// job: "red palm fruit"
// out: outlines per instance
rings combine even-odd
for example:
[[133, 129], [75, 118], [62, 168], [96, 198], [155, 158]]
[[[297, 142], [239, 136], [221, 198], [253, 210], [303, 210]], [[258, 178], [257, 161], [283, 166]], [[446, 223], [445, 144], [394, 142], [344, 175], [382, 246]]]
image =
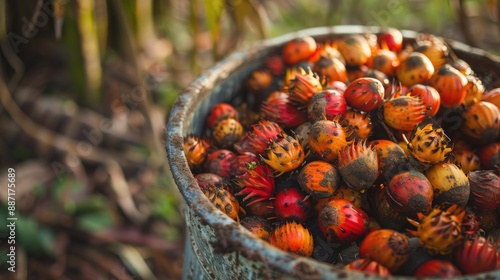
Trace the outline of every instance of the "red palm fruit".
[[435, 70], [431, 62], [428, 57], [421, 53], [415, 52], [411, 52], [405, 60], [401, 60], [400, 64], [396, 71], [397, 77], [400, 82], [404, 85], [409, 87], [416, 84], [421, 84], [427, 81], [433, 75]]
[[415, 97], [407, 96], [402, 96], [385, 101], [383, 105], [383, 119], [386, 124], [395, 129], [405, 132], [410, 132], [428, 116], [427, 109], [426, 105], [419, 99]]
[[427, 215], [418, 212], [418, 222], [408, 218], [408, 221], [418, 229], [416, 231], [408, 230], [409, 233], [418, 237], [420, 241], [427, 249], [431, 255], [440, 254], [445, 255], [451, 253], [452, 250], [463, 242], [462, 223], [465, 213], [464, 209], [453, 203], [451, 206], [444, 210], [440, 208], [435, 208]]
[[222, 177], [216, 174], [212, 173], [201, 173], [194, 176], [197, 181], [200, 188], [200, 189], [204, 189], [206, 188], [210, 185], [218, 186], [225, 185], [224, 180]]
[[352, 137], [355, 139], [362, 140], [368, 139], [371, 134], [373, 129], [373, 125], [370, 117], [366, 112], [358, 111], [352, 109], [348, 109], [344, 115], [344, 119], [347, 120], [349, 128], [353, 131]]
[[347, 138], [348, 134], [345, 130], [337, 120], [321, 120], [315, 122], [311, 127], [308, 139], [310, 150], [327, 161], [332, 162], [336, 160], [338, 156], [338, 152], [346, 146], [348, 145]]
[[293, 65], [304, 60], [307, 60], [310, 56], [314, 54], [317, 48], [316, 42], [313, 38], [309, 36], [305, 36], [305, 37], [293, 39], [285, 44], [282, 54], [284, 62], [290, 65]]
[[274, 140], [272, 140], [266, 153], [268, 158], [266, 159], [261, 154], [261, 160], [270, 166], [275, 172], [277, 177], [287, 172], [292, 171], [299, 167], [303, 162], [306, 156], [301, 144], [297, 139], [289, 135], [282, 133]]
[[340, 182], [340, 176], [335, 166], [327, 162], [323, 161], [313, 161], [306, 164], [300, 171], [297, 177], [297, 182], [305, 192], [311, 195], [315, 198], [321, 198], [328, 197], [332, 196], [335, 191], [338, 187]]
[[417, 126], [410, 138], [409, 142], [403, 133], [403, 137], [407, 145], [409, 151], [412, 156], [421, 163], [426, 164], [436, 164], [444, 161], [452, 150], [452, 149], [449, 145], [450, 139], [444, 132], [443, 128], [434, 128], [432, 124], [428, 123], [422, 128]]
[[464, 75], [454, 68], [448, 64], [438, 69], [434, 75], [429, 79], [428, 84], [436, 89], [439, 93], [441, 97], [441, 104], [446, 107], [458, 106], [462, 104], [465, 98], [466, 92], [465, 87], [467, 83], [467, 79]]
[[343, 95], [347, 87], [347, 86], [344, 82], [336, 81], [328, 81], [326, 87], [326, 89], [332, 90], [336, 90], [338, 92]]
[[339, 152], [338, 161], [338, 169], [340, 174], [348, 186], [356, 190], [365, 190], [371, 188], [378, 176], [378, 167], [377, 154], [371, 148], [366, 146], [366, 141], [358, 141], [360, 142], [355, 142], [345, 147]]
[[433, 197], [433, 187], [425, 175], [415, 170], [401, 172], [393, 177], [385, 188], [389, 204], [398, 212], [409, 217], [416, 217], [419, 212], [427, 213], [431, 209]]
[[379, 171], [379, 178], [382, 178], [385, 182], [389, 182], [391, 178], [407, 165], [408, 160], [406, 155], [403, 149], [396, 143], [389, 140], [381, 139], [379, 140], [374, 140], [368, 143], [368, 147], [369, 146], [373, 147], [373, 149], [377, 154], [378, 165]]
[[382, 83], [378, 79], [364, 77], [355, 80], [348, 85], [345, 91], [344, 96], [346, 101], [348, 105], [355, 109], [368, 112], [376, 109], [381, 106], [384, 98], [385, 90]]
[[265, 64], [267, 69], [269, 69], [270, 73], [274, 76], [279, 76], [283, 74], [285, 66], [284, 67], [284, 63], [283, 58], [277, 55], [274, 55], [267, 58], [266, 59]]
[[402, 49], [403, 43], [403, 37], [402, 33], [398, 29], [389, 27], [377, 35], [378, 39], [378, 42], [382, 50], [383, 49], [387, 49], [397, 53], [398, 52]]
[[193, 135], [189, 135], [184, 138], [184, 142], [183, 146], [186, 159], [190, 168], [195, 169], [203, 164], [207, 156], [208, 152], [208, 147], [204, 141], [197, 136]]
[[462, 170], [456, 164], [444, 162], [434, 165], [425, 171], [425, 175], [433, 187], [434, 194], [434, 198], [433, 202], [436, 206], [444, 203], [453, 204], [457, 204], [462, 207], [466, 205], [470, 195], [471, 190], [468, 178]]
[[431, 116], [435, 116], [439, 110], [441, 101], [440, 100], [440, 96], [437, 90], [430, 86], [425, 85], [421, 84], [416, 84], [408, 88], [407, 94], [411, 96], [420, 98], [428, 110], [427, 114]]
[[243, 175], [247, 170], [252, 168], [258, 164], [260, 160], [259, 159], [255, 154], [248, 152], [244, 152], [244, 153], [237, 155], [233, 158], [232, 159], [230, 163], [230, 173], [232, 177], [237, 176]]
[[446, 45], [442, 41], [434, 40], [424, 41], [419, 42], [417, 46], [414, 49], [415, 52], [421, 53], [428, 57], [432, 64], [434, 69], [438, 69], [445, 65], [447, 62], [449, 54], [449, 51]]
[[461, 128], [462, 132], [472, 139], [472, 140], [481, 144], [487, 144], [496, 140], [500, 134], [500, 109], [493, 104], [485, 101], [480, 101], [467, 109], [463, 115], [465, 121]]
[[494, 169], [499, 167], [500, 165], [500, 142], [494, 142], [480, 149], [478, 155], [481, 161], [481, 165], [483, 169]]
[[410, 254], [410, 246], [408, 237], [405, 235], [396, 231], [387, 229], [380, 229], [382, 230], [373, 231], [364, 238], [360, 245], [360, 250], [359, 254], [361, 258], [370, 259], [377, 262], [388, 269], [391, 273], [395, 273], [408, 259]]
[[346, 200], [340, 199], [335, 199], [329, 201], [320, 212], [318, 216], [318, 224], [320, 229], [326, 238], [328, 242], [331, 242], [345, 244], [356, 240], [362, 236], [366, 229], [366, 224], [368, 220], [368, 215], [362, 210]]
[[218, 147], [225, 148], [232, 147], [235, 143], [239, 141], [242, 136], [244, 132], [243, 127], [238, 120], [231, 118], [226, 118], [217, 122], [212, 132], [212, 137]]
[[341, 199], [346, 200], [352, 203], [356, 207], [363, 209], [367, 206], [366, 201], [366, 196], [361, 192], [348, 187], [345, 183], [341, 182], [339, 186], [335, 191], [332, 196], [328, 197], [324, 199], [317, 199], [317, 203], [315, 207], [318, 213], [319, 213], [328, 202], [332, 200], [336, 200]]
[[216, 208], [220, 210], [231, 218], [239, 222], [240, 218], [239, 217], [239, 212], [244, 210], [240, 206], [237, 199], [232, 195], [232, 193], [221, 187], [211, 185], [204, 189], [201, 190], [205, 195]]
[[491, 171], [485, 170], [478, 170], [470, 172], [468, 176], [468, 180], [470, 183], [470, 190], [471, 194], [470, 201], [471, 205], [476, 207], [478, 211], [484, 212], [497, 210], [500, 206], [500, 178], [496, 174]]
[[223, 119], [228, 118], [238, 119], [238, 113], [236, 109], [231, 105], [227, 103], [219, 103], [212, 107], [207, 117], [206, 121], [209, 128], [214, 128], [217, 123], [218, 122]]
[[477, 234], [480, 228], [480, 224], [478, 216], [474, 210], [470, 207], [466, 206], [465, 211], [466, 213], [463, 220], [462, 221], [462, 232], [465, 234]]
[[485, 95], [484, 93], [482, 100], [485, 101], [489, 102], [493, 104], [497, 107], [500, 108], [500, 88], [494, 88], [486, 93]]
[[468, 235], [465, 240], [457, 249], [454, 255], [455, 256], [455, 260], [458, 266], [465, 275], [469, 275], [474, 274], [491, 271], [495, 269], [498, 256], [497, 247], [492, 238], [486, 238], [478, 234]]
[[384, 229], [385, 228], [390, 229], [398, 231], [404, 231], [408, 223], [405, 216], [394, 210], [392, 206], [388, 203], [388, 197], [386, 194], [385, 185], [381, 188], [374, 189], [374, 195], [370, 197], [370, 202], [373, 207], [371, 208], [373, 212], [374, 216]]
[[405, 86], [400, 83], [393, 80], [393, 82], [388, 84], [385, 88], [385, 92], [384, 99], [387, 100], [406, 95], [408, 91], [409, 87]]
[[466, 107], [469, 107], [482, 100], [485, 89], [484, 85], [482, 83], [481, 79], [475, 76], [469, 75], [466, 76], [468, 82], [467, 83], [465, 87], [466, 95], [464, 100], [463, 103]]
[[365, 64], [371, 56], [371, 49], [369, 44], [366, 38], [361, 35], [353, 34], [355, 35], [349, 35], [344, 38], [340, 41], [338, 45], [338, 49], [341, 54], [345, 58], [347, 65], [354, 66], [360, 66]]
[[345, 83], [347, 82], [347, 74], [345, 66], [338, 58], [332, 57], [326, 57], [322, 56], [314, 65], [313, 71], [317, 73], [319, 77], [323, 78], [324, 77], [328, 83], [335, 81], [339, 81]]
[[231, 163], [233, 157], [234, 159], [235, 154], [229, 150], [225, 149], [220, 149], [214, 151], [208, 155], [204, 165], [204, 171], [208, 173], [213, 173], [218, 175], [226, 179], [230, 178], [231, 174], [230, 175]]
[[346, 269], [360, 271], [365, 272], [363, 273], [374, 274], [383, 277], [390, 276], [391, 274], [388, 269], [381, 265], [375, 261], [373, 261], [370, 259], [357, 259], [345, 266]]
[[277, 138], [277, 136], [283, 132], [283, 129], [276, 123], [271, 121], [265, 120], [261, 120], [259, 123], [252, 125], [252, 130], [248, 131], [234, 146], [237, 152], [241, 153], [248, 152], [256, 154], [261, 154], [265, 152], [269, 145], [271, 141]]
[[471, 149], [465, 148], [462, 148], [458, 149], [454, 149], [455, 162], [454, 163], [462, 169], [465, 174], [467, 174], [471, 171], [472, 171], [480, 169], [480, 162], [481, 164], [479, 157], [470, 150]]
[[274, 196], [275, 184], [274, 177], [272, 177], [272, 171], [270, 167], [264, 164], [258, 164], [252, 168], [250, 168], [242, 175], [236, 177], [235, 183], [238, 189], [236, 195], [240, 196], [244, 196], [242, 200], [244, 202], [251, 199], [253, 200], [246, 205], [248, 205], [267, 200]]
[[291, 104], [296, 105], [300, 107], [307, 107], [311, 100], [314, 95], [323, 90], [323, 87], [319, 78], [320, 77], [309, 69], [304, 73], [306, 74], [298, 73], [296, 74], [294, 79], [290, 81], [288, 88], [289, 96], [289, 100]]
[[326, 119], [331, 120], [340, 115], [345, 115], [347, 108], [346, 102], [342, 94], [334, 90], [325, 90], [320, 92], [313, 96], [308, 106], [308, 117], [311, 122], [326, 118]]
[[289, 128], [293, 128], [298, 126], [308, 121], [307, 113], [303, 111], [298, 109], [294, 106], [289, 103], [289, 97], [285, 95], [281, 95], [277, 97], [272, 99], [268, 99], [262, 103], [261, 108], [261, 113], [270, 121], [275, 122], [285, 127]]
[[276, 227], [272, 233], [268, 240], [270, 244], [276, 247], [285, 251], [299, 255], [308, 257], [312, 256], [313, 251], [314, 247], [313, 238], [309, 230], [302, 225], [294, 221], [290, 222], [287, 222]]
[[271, 233], [271, 229], [272, 227], [268, 220], [264, 218], [257, 216], [247, 216], [241, 219], [241, 225], [247, 229], [251, 232], [258, 238], [262, 239], [263, 240], [268, 240]]
[[274, 201], [276, 219], [277, 218], [282, 221], [291, 220], [296, 221], [300, 223], [307, 221], [312, 211], [312, 200], [307, 197], [307, 194], [300, 190], [296, 187], [289, 187], [282, 189], [276, 193], [276, 197]]
[[459, 277], [462, 275], [459, 269], [450, 262], [445, 260], [435, 259], [431, 259], [421, 264], [416, 270], [414, 274], [415, 277], [421, 277], [442, 278], [440, 279], [449, 278]]
[[393, 52], [389, 50], [384, 49], [380, 49], [377, 53], [368, 60], [367, 65], [370, 68], [380, 71], [388, 76], [395, 76], [396, 72], [396, 69], [399, 65], [399, 61], [397, 55]]

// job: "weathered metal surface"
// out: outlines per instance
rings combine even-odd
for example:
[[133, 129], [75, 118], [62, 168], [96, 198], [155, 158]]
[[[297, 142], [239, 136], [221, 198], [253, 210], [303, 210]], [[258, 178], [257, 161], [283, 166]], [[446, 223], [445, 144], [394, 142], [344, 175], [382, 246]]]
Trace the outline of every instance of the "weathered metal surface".
[[[293, 38], [308, 35], [315, 37], [319, 41], [337, 35], [368, 32], [376, 33], [381, 30], [376, 27], [352, 26], [335, 26], [303, 30], [259, 43], [247, 50], [235, 53], [208, 70], [188, 86], [179, 96], [171, 111], [166, 129], [166, 148], [171, 170], [175, 181], [185, 201], [185, 217], [188, 231], [183, 278], [188, 279], [339, 279], [380, 279], [375, 276], [346, 270], [339, 266], [335, 266], [286, 253], [255, 237], [244, 228], [215, 208], [201, 192], [188, 166], [183, 150], [183, 137], [188, 133], [203, 133], [204, 121], [209, 109], [218, 102], [234, 100], [240, 96], [239, 91], [246, 76], [263, 63], [263, 58], [272, 53], [277, 52], [284, 43]], [[500, 81], [500, 59], [481, 50], [472, 48], [458, 42], [448, 41], [459, 57], [470, 63], [479, 75], [493, 81]], [[487, 273], [462, 278], [464, 279], [500, 279], [500, 270]], [[417, 33], [410, 31], [402, 31], [406, 41], [416, 37]], [[390, 279], [405, 279], [401, 277], [394, 277]]]

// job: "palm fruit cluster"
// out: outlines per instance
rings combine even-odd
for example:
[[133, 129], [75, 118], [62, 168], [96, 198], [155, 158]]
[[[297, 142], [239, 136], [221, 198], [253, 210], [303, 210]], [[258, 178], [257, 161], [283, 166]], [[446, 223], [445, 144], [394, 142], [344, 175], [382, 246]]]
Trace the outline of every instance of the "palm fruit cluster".
[[332, 37], [320, 42], [311, 37], [296, 38], [285, 44], [280, 52], [267, 57], [262, 65], [245, 79], [238, 102], [215, 104], [206, 117], [205, 132], [199, 135], [187, 134], [184, 140], [185, 156], [201, 190], [212, 204], [261, 239], [282, 250], [333, 264], [341, 264], [347, 269], [383, 276], [398, 275], [445, 278], [491, 271], [500, 268], [500, 216], [500, 82], [478, 76], [465, 61], [459, 59], [441, 38], [425, 34], [404, 45], [402, 33], [393, 27], [377, 34], [357, 34]]

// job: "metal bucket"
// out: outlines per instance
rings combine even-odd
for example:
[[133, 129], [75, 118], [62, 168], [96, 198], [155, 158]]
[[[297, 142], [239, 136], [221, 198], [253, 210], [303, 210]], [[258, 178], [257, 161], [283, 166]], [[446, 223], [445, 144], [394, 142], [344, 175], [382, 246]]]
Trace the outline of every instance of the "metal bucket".
[[[237, 100], [244, 80], [251, 72], [263, 64], [265, 57], [278, 51], [288, 40], [306, 35], [313, 36], [318, 42], [338, 35], [369, 32], [378, 33], [381, 29], [377, 27], [355, 26], [335, 26], [309, 29], [296, 32], [262, 42], [246, 50], [235, 53], [208, 70], [188, 86], [179, 96], [170, 114], [166, 131], [166, 148], [173, 177], [185, 201], [185, 218], [187, 225], [183, 279], [335, 279], [339, 278], [358, 279], [379, 279], [379, 277], [358, 272], [346, 270], [342, 267], [324, 263], [308, 258], [298, 256], [282, 251], [255, 237], [251, 233], [214, 207], [199, 189], [198, 185], [189, 168], [183, 150], [183, 137], [189, 133], [202, 134], [207, 113], [212, 106], [220, 102], [229, 102]], [[455, 41], [447, 41], [459, 58], [467, 61], [478, 75], [489, 81], [500, 81], [500, 58]], [[462, 278], [465, 279], [500, 279], [500, 270]], [[418, 35], [414, 31], [402, 31], [406, 41], [412, 41]]]

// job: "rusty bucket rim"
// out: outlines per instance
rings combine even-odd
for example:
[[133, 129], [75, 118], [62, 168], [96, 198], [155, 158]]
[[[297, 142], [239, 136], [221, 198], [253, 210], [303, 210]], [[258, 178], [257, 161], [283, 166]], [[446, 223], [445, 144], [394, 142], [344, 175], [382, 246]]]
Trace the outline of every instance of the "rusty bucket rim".
[[[342, 277], [354, 276], [369, 279], [388, 279], [356, 271], [347, 270], [342, 267], [321, 262], [310, 258], [294, 255], [283, 251], [256, 237], [243, 227], [215, 208], [200, 190], [197, 182], [190, 170], [183, 151], [184, 123], [188, 115], [193, 113], [191, 109], [202, 100], [199, 96], [210, 91], [228, 75], [239, 69], [246, 61], [250, 61], [255, 55], [273, 47], [279, 47], [292, 39], [304, 36], [321, 37], [328, 37], [326, 36], [370, 33], [375, 34], [382, 31], [387, 27], [354, 25], [337, 25], [304, 29], [261, 41], [243, 50], [235, 52], [208, 69], [182, 90], [170, 112], [166, 128], [166, 147], [167, 157], [174, 180], [182, 195], [186, 206], [200, 216], [203, 222], [212, 227], [227, 227], [229, 235], [228, 239], [234, 246], [228, 246], [234, 249], [243, 244], [247, 247], [240, 251], [247, 258], [263, 257], [262, 261], [267, 263], [270, 267], [299, 277], [303, 275], [294, 268], [304, 265], [318, 273], [319, 278], [332, 277], [332, 273]], [[481, 49], [474, 48], [458, 41], [446, 39], [447, 43], [454, 49], [488, 58], [500, 67], [500, 58]], [[409, 30], [401, 30], [405, 39], [414, 39], [421, 33]], [[471, 278], [484, 277], [493, 272], [499, 272], [499, 270], [472, 275]], [[409, 279], [414, 278], [407, 276], [393, 276], [389, 279]], [[468, 274], [460, 279], [468, 279]], [[287, 263], [282, 260], [289, 260]]]

